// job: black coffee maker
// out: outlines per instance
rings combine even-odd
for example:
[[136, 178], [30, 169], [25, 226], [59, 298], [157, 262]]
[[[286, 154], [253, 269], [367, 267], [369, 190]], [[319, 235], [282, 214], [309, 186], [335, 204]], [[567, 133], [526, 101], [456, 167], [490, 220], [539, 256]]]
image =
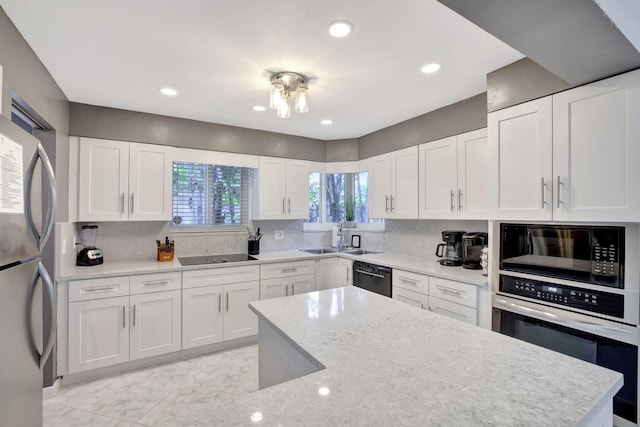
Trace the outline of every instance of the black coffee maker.
[[480, 257], [482, 253], [482, 248], [487, 245], [488, 238], [488, 234], [484, 232], [470, 232], [462, 235], [463, 262], [462, 266], [466, 269], [481, 269], [482, 267], [480, 263], [481, 261]]
[[442, 265], [449, 266], [460, 266], [463, 264], [462, 245], [462, 237], [465, 233], [465, 231], [442, 231], [442, 239], [444, 243], [438, 244], [436, 250], [436, 256], [443, 258], [438, 262]]

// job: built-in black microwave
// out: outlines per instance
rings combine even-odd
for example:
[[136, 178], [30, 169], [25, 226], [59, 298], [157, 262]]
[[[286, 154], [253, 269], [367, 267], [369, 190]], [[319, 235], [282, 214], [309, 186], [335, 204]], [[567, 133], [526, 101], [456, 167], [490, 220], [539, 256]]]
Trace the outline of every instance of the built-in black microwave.
[[510, 224], [502, 223], [500, 233], [500, 262], [499, 266], [501, 270], [539, 275], [617, 288], [624, 288], [624, 246], [625, 227], [609, 226], [548, 225], [534, 224]]

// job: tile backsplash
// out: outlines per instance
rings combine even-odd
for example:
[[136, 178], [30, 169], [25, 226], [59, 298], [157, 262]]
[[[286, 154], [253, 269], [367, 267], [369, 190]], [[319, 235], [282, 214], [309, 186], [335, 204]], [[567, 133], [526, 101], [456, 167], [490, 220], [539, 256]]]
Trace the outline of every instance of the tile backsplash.
[[[169, 222], [100, 222], [96, 244], [103, 251], [105, 262], [156, 260], [156, 239], [164, 240], [165, 235], [175, 242], [177, 256], [247, 252], [247, 231], [208, 233], [171, 233]], [[357, 229], [346, 231], [345, 236], [349, 242], [352, 234], [361, 235], [361, 248], [413, 255], [433, 256], [436, 245], [441, 241], [441, 230], [488, 231], [488, 221], [452, 220], [386, 220], [385, 231], [363, 231]], [[331, 232], [304, 232], [302, 220], [274, 220], [272, 221], [253, 221], [254, 230], [260, 227], [263, 237], [260, 242], [261, 252], [331, 246]], [[55, 239], [59, 242], [66, 241], [67, 249], [60, 262], [65, 266], [75, 265], [75, 252], [68, 250], [82, 223], [73, 224], [61, 223], [58, 228], [60, 236]], [[275, 241], [274, 234], [276, 230], [283, 230], [284, 239]]]

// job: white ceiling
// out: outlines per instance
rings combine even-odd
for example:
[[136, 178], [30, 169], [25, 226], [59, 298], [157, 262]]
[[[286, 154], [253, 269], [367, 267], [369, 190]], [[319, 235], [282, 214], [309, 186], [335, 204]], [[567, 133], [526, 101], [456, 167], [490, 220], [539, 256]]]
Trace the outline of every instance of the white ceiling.
[[[328, 140], [358, 137], [486, 91], [486, 74], [524, 56], [434, 0], [132, 0], [89, 1], [85, 0], [0, 0], [0, 4], [41, 60], [70, 101], [212, 122]], [[304, 115], [292, 112], [291, 119], [277, 119], [273, 110], [257, 113], [252, 110], [253, 105], [267, 105], [270, 73], [283, 70], [298, 72], [310, 76], [310, 112]], [[354, 32], [345, 39], [333, 39], [327, 32], [328, 24], [337, 19], [346, 19], [354, 23]], [[421, 73], [421, 66], [431, 62], [441, 62], [444, 68], [431, 76]], [[165, 85], [179, 90], [178, 97], [168, 98], [158, 92]], [[334, 123], [328, 127], [319, 123], [323, 119], [331, 119]]]

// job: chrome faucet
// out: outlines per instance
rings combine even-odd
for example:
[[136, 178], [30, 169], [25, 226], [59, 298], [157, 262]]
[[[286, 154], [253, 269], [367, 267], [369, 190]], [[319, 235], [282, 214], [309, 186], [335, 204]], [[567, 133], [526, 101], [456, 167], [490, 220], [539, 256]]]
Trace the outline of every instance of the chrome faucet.
[[347, 248], [347, 244], [345, 243], [344, 232], [343, 223], [340, 223], [339, 228], [338, 247], [338, 251], [342, 251], [342, 250]]

